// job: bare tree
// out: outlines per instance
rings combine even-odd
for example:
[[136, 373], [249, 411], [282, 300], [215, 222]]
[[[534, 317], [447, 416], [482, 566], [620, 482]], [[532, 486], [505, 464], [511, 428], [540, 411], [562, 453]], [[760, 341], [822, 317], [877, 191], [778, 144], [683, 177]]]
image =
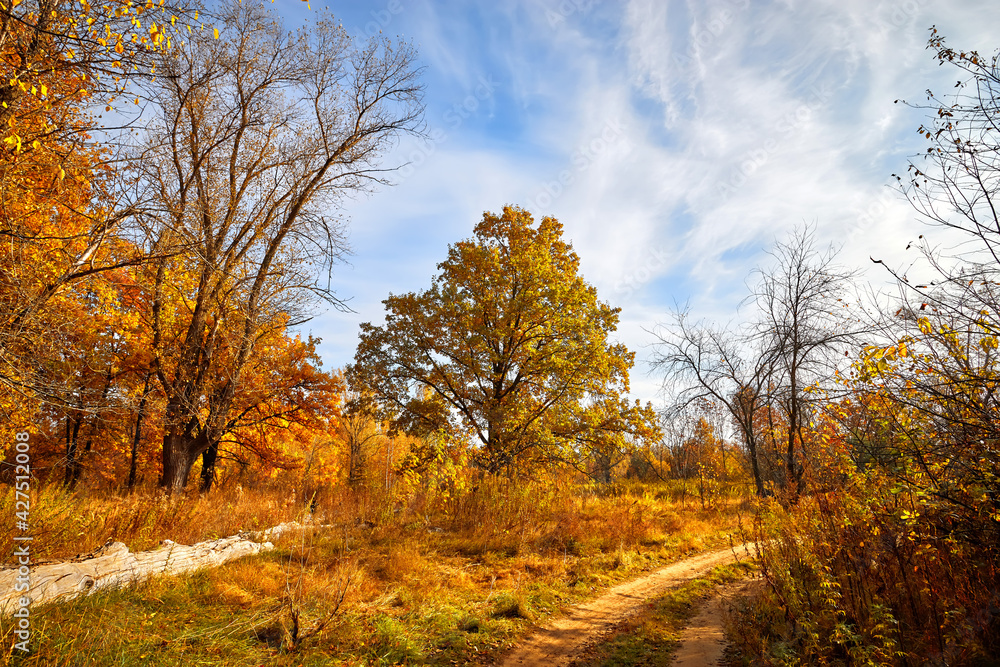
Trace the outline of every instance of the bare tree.
[[774, 268], [759, 271], [760, 278], [752, 297], [760, 312], [755, 333], [765, 357], [773, 360], [774, 384], [772, 399], [780, 404], [787, 422], [785, 453], [786, 480], [789, 487], [801, 485], [803, 471], [800, 458], [806, 455], [802, 433], [803, 424], [808, 423], [812, 402], [806, 390], [832, 377], [836, 364], [835, 352], [845, 350], [858, 338], [858, 328], [851, 325], [847, 316], [847, 288], [854, 274], [833, 264], [837, 253], [832, 246], [821, 252], [816, 246], [812, 227], [795, 229], [786, 241], [777, 243], [771, 253], [775, 260]]
[[690, 323], [686, 312], [676, 312], [672, 325], [661, 325], [651, 332], [657, 338], [656, 349], [652, 362], [653, 368], [664, 373], [669, 383], [677, 387], [674, 409], [682, 409], [702, 399], [711, 399], [726, 409], [731, 416], [746, 449], [758, 495], [765, 496], [766, 489], [761, 471], [757, 420], [767, 403], [777, 360], [771, 350], [740, 346], [738, 341], [748, 339], [728, 329], [714, 327], [705, 323]]
[[[955, 332], [978, 338], [1000, 328], [1000, 291], [998, 277], [1000, 270], [1000, 53], [987, 58], [974, 51], [957, 51], [947, 46], [943, 37], [932, 27], [928, 48], [934, 51], [939, 64], [957, 68], [964, 79], [958, 81], [953, 93], [945, 100], [928, 90], [926, 103], [910, 105], [928, 112], [931, 117], [917, 129], [928, 141], [927, 149], [910, 160], [906, 175], [895, 175], [897, 187], [930, 229], [956, 233], [943, 244], [934, 245], [922, 234], [915, 244], [929, 265], [931, 279], [911, 281], [905, 272], [890, 270], [900, 289], [902, 303], [888, 327], [897, 330], [904, 323], [912, 332], [921, 318], [931, 318]], [[951, 245], [952, 251], [939, 250]]]
[[1000, 54], [987, 59], [974, 51], [967, 52], [950, 49], [936, 29], [932, 29], [928, 48], [935, 50], [938, 63], [957, 67], [967, 79], [958, 81], [953, 99], [943, 101], [928, 89], [926, 104], [914, 106], [934, 114], [917, 130], [929, 140], [927, 150], [911, 160], [906, 175], [895, 175], [900, 190], [927, 223], [958, 231], [975, 243], [962, 249], [966, 266], [977, 255], [989, 261], [994, 271], [1000, 263], [1000, 148], [997, 118], [1000, 113]]
[[788, 427], [784, 447], [784, 477], [778, 481], [794, 492], [801, 483], [803, 450], [802, 427], [809, 419], [811, 401], [805, 390], [832, 376], [831, 370], [837, 365], [833, 353], [857, 341], [858, 330], [846, 315], [846, 290], [853, 274], [834, 266], [835, 250], [817, 251], [810, 227], [794, 231], [787, 241], [777, 243], [771, 253], [775, 260], [774, 268], [758, 271], [760, 278], [749, 299], [758, 307], [758, 316], [736, 331], [701, 323], [690, 325], [686, 312], [675, 313], [673, 323], [653, 331], [658, 340], [653, 365], [665, 373], [669, 382], [680, 387], [675, 405], [681, 409], [700, 399], [710, 398], [729, 411], [747, 449], [758, 494], [765, 494], [765, 476], [761, 468], [763, 449], [761, 422], [771, 422], [773, 405], [779, 406]]
[[413, 49], [380, 38], [356, 49], [344, 29], [329, 17], [295, 33], [288, 33], [259, 1], [226, 2], [212, 22], [220, 29], [220, 39], [200, 33], [164, 56], [150, 99], [159, 111], [147, 137], [149, 148], [138, 156], [144, 195], [156, 206], [145, 222], [153, 232], [150, 253], [168, 258], [156, 265], [152, 291], [153, 367], [167, 401], [161, 485], [176, 491], [185, 487], [194, 460], [221, 438], [248, 359], [265, 332], [301, 315], [307, 301], [315, 296], [338, 304], [335, 296], [316, 277], [314, 262], [328, 268], [346, 249], [336, 213], [340, 197], [385, 180], [378, 161], [400, 133], [418, 131], [422, 109]]

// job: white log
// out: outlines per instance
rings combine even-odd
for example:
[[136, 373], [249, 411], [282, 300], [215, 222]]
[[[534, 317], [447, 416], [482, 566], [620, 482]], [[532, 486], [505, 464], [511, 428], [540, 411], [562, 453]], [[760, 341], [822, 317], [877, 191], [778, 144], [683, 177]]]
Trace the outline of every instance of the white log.
[[[257, 542], [246, 535], [234, 536], [203, 542], [191, 546], [179, 545], [167, 540], [156, 550], [132, 554], [122, 542], [114, 542], [89, 555], [65, 562], [29, 566], [28, 591], [20, 591], [19, 568], [0, 568], [0, 614], [10, 614], [19, 609], [21, 597], [27, 597], [33, 606], [61, 599], [68, 599], [100, 590], [123, 587], [157, 575], [181, 574], [206, 567], [215, 567], [234, 559], [272, 549], [271, 542]], [[284, 530], [268, 529], [276, 536]], [[29, 545], [30, 551], [30, 542], [20, 542], [16, 546]]]

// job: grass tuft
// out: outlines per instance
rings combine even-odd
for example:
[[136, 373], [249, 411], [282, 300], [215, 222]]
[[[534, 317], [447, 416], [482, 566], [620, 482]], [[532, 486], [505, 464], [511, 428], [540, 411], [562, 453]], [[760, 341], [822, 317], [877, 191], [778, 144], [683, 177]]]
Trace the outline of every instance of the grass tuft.
[[[329, 528], [288, 533], [274, 540], [276, 549], [185, 577], [154, 579], [128, 590], [109, 592], [32, 610], [33, 652], [18, 663], [24, 665], [223, 665], [241, 667], [332, 664], [485, 663], [494, 660], [535, 623], [614, 584], [688, 555], [692, 549], [724, 545], [736, 527], [738, 502], [719, 502], [707, 511], [637, 485], [609, 493], [544, 480], [517, 483], [490, 479], [446, 498], [424, 490], [400, 502], [371, 490], [324, 494], [316, 513]], [[138, 494], [121, 498], [40, 488], [37, 501], [40, 535], [56, 541], [48, 546], [49, 554], [76, 554], [103, 543], [111, 533], [134, 550], [155, 547], [164, 537], [183, 544], [302, 517], [302, 507], [284, 503], [288, 495], [276, 490], [253, 494], [220, 493], [204, 498], [172, 499]], [[13, 627], [0, 618], [0, 642], [10, 647]], [[74, 531], [87, 533], [87, 541], [75, 543], [67, 537]], [[57, 523], [77, 516], [72, 530]]]

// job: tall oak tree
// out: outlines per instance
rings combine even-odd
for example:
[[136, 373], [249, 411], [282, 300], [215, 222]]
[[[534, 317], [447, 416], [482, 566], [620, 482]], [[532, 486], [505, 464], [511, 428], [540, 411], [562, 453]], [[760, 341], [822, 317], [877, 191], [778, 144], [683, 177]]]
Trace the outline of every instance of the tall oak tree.
[[610, 339], [617, 326], [619, 310], [599, 301], [595, 289], [579, 276], [579, 257], [562, 237], [563, 227], [556, 219], [545, 216], [537, 226], [528, 211], [506, 206], [500, 215], [485, 213], [472, 238], [452, 245], [429, 290], [386, 298], [386, 324], [363, 323], [355, 361], [346, 374], [356, 390], [374, 398], [395, 420], [432, 429], [451, 428], [471, 431], [481, 444], [473, 458], [489, 473], [554, 460], [578, 462], [590, 454], [657, 437], [653, 408], [627, 402], [628, 376], [635, 354]]

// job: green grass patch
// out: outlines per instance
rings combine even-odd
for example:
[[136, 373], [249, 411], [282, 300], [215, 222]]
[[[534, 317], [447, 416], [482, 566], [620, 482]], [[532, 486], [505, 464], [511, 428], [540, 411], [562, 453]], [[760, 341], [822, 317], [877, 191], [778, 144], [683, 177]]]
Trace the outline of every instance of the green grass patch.
[[[85, 598], [32, 610], [32, 654], [19, 656], [6, 652], [14, 640], [9, 619], [0, 618], [0, 663], [27, 666], [224, 665], [238, 667], [298, 665], [491, 664], [536, 624], [622, 580], [630, 579], [699, 551], [727, 545], [738, 524], [737, 504], [710, 511], [676, 505], [651, 496], [569, 496], [535, 518], [538, 502], [526, 504], [508, 522], [484, 512], [482, 521], [466, 526], [446, 515], [414, 517], [406, 513], [381, 525], [356, 521], [348, 515], [335, 529], [278, 537], [276, 549], [189, 576], [154, 579], [128, 590], [99, 593]], [[289, 638], [297, 632], [300, 641], [293, 651]]]
[[689, 621], [697, 612], [700, 604], [709, 598], [719, 586], [741, 580], [754, 568], [748, 562], [715, 567], [708, 575], [671, 590], [650, 602], [646, 609], [618, 626], [610, 639], [593, 648], [585, 659], [576, 663], [582, 667], [631, 667], [637, 665], [669, 665], [678, 646], [681, 633]]

